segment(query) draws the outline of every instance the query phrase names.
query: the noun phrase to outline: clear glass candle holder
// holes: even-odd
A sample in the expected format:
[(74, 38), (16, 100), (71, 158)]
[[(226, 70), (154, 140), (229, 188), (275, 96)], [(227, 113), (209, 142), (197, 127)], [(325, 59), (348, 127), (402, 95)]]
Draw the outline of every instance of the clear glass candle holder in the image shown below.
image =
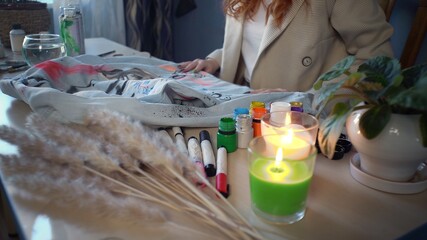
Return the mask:
[(65, 56), (66, 53), (65, 46), (60, 36), (56, 34), (31, 34), (25, 36), (23, 43), (22, 50), (24, 57), (28, 65), (32, 66), (45, 61)]
[(315, 145), (316, 141), (319, 124), (318, 120), (313, 116), (309, 114), (303, 112), (289, 111), (277, 111), (275, 112), (271, 112), (264, 115), (261, 120), (261, 135), (267, 135), (278, 134), (280, 135), (287, 134), (290, 129), (292, 129), (294, 135), (299, 138), (303, 139), (311, 144)]
[(314, 145), (301, 139), (295, 137), (289, 141), (282, 141), (282, 139), (288, 137), (283, 135), (267, 135), (254, 138), (250, 143), (248, 148), (249, 162), (249, 171), (251, 203), (254, 213), (265, 221), (276, 224), (290, 224), (299, 221), (304, 217), (306, 209), (306, 202), (314, 168), (317, 151)]

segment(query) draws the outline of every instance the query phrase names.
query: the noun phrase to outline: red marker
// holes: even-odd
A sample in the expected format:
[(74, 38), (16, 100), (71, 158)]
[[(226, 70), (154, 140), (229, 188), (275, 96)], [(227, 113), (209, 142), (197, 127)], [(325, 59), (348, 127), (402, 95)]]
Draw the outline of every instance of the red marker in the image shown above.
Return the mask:
[(227, 182), (227, 152), (225, 148), (223, 147), (219, 147), (217, 153), (217, 163), (216, 184), (216, 188), (226, 199), (229, 195), (229, 186)]

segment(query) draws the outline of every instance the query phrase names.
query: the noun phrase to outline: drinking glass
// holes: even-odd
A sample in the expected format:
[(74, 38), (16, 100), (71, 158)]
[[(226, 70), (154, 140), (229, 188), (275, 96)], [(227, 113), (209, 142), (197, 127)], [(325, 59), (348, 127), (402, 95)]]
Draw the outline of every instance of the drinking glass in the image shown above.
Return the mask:
[(278, 111), (265, 114), (261, 120), (261, 129), (262, 135), (281, 134), (285, 134), (291, 129), (293, 133), (296, 137), (303, 139), (313, 145), (315, 145), (316, 141), (319, 124), (318, 120), (313, 116), (307, 113), (302, 112), (290, 111)]
[(23, 46), (22, 51), (25, 59), (28, 65), (32, 66), (47, 60), (53, 59), (65, 56), (66, 53), (64, 44), (60, 36), (56, 34), (29, 34), (31, 35), (26, 35), (23, 42)]

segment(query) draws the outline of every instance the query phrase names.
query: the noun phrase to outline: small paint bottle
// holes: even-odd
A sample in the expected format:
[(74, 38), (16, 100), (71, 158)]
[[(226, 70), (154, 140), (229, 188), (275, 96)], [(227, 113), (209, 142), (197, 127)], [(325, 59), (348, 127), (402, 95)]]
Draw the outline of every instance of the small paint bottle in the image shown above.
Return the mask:
[(252, 109), (253, 113), (252, 114), (252, 123), (253, 133), (253, 137), (261, 136), (262, 135), (261, 130), (261, 120), (263, 116), (267, 113), (267, 109), (264, 107), (256, 107)]
[(292, 101), (294, 102), (290, 102), (291, 107), (291, 111), (303, 112), (303, 103), (298, 101)]
[(219, 124), (217, 136), (217, 148), (224, 147), (227, 151), (229, 153), (236, 151), (237, 147), (237, 137), (234, 119), (229, 117), (225, 117), (220, 119)]
[(291, 110), (291, 104), (287, 102), (272, 102), (270, 105), (270, 111), (268, 112), (276, 112), (278, 111), (287, 112)]
[(238, 148), (247, 148), (249, 144), (249, 143), (253, 137), (252, 118), (249, 114), (239, 114), (236, 119), (236, 126), (237, 138)]
[(255, 108), (260, 107), (265, 108), (265, 104), (264, 102), (256, 101), (252, 101), (250, 105), (249, 112), (249, 113), (251, 116), (253, 112), (253, 108)]
[(243, 114), (249, 114), (249, 109), (247, 108), (235, 108), (234, 111), (233, 119), (236, 121), (238, 115)]
[(303, 110), (303, 104), (302, 102), (294, 101), (289, 103), (291, 104), (291, 112), (298, 112), (296, 113), (291, 113), (291, 122), (295, 124), (302, 124), (302, 117), (299, 113), (301, 112), (302, 114)]

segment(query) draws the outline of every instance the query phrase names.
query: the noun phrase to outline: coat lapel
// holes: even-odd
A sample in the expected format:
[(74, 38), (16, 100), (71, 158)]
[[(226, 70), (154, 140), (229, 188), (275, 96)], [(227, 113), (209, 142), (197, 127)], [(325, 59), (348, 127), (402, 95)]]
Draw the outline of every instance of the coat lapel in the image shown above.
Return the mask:
[(280, 26), (276, 26), (276, 25), (273, 18), (269, 16), (267, 23), (260, 46), (258, 53), (258, 57), (274, 40), (275, 39), (283, 32), (290, 23), (295, 16), (305, 0), (294, 0), (292, 5), (288, 12), (285, 16), (281, 25)]

